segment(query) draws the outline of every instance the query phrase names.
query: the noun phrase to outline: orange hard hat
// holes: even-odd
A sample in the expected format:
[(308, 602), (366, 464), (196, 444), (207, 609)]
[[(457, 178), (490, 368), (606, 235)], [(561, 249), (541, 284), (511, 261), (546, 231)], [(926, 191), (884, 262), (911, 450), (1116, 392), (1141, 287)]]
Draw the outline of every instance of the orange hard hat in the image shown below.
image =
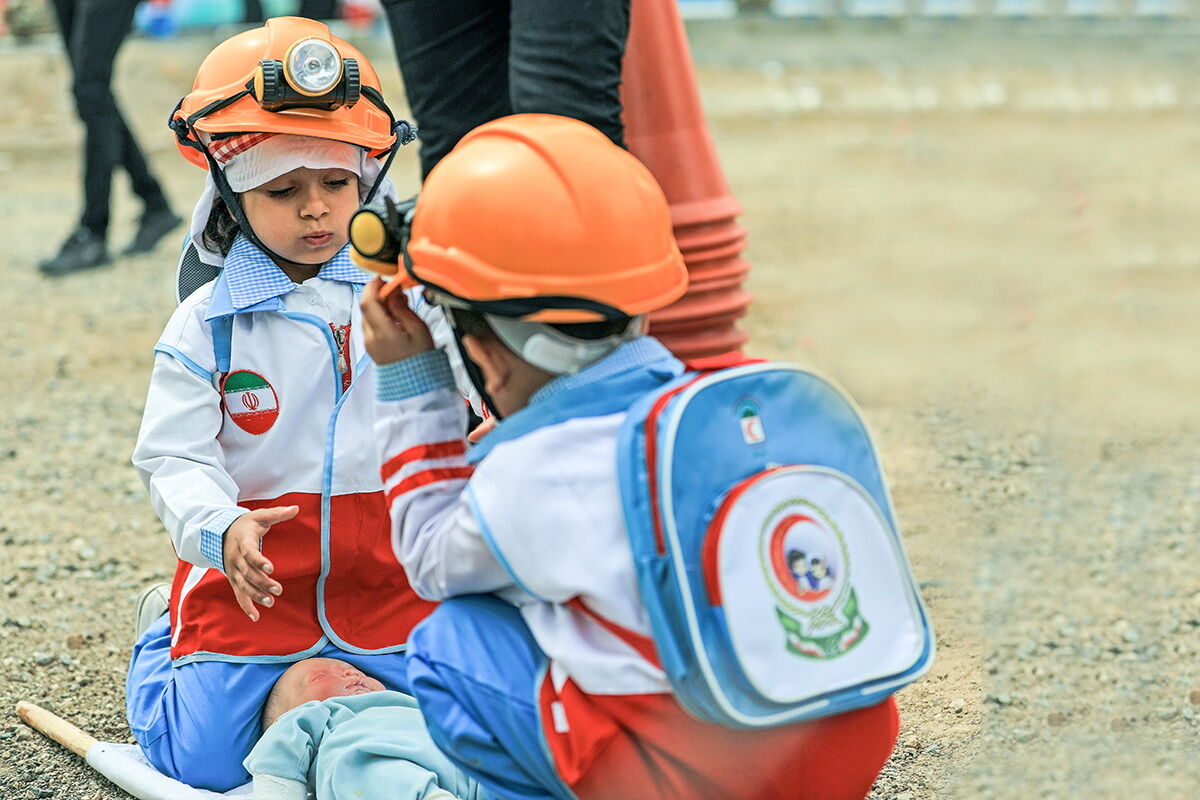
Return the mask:
[[(235, 35), (214, 48), (200, 66), (191, 92), (181, 100), (170, 121), (181, 153), (191, 162), (207, 169), (210, 162), (196, 144), (198, 132), (213, 135), (253, 132), (287, 133), (335, 140), (363, 146), (376, 156), (387, 152), (395, 141), (394, 118), (383, 102), (377, 74), (361, 52), (341, 38), (332, 35), (324, 23), (300, 17), (278, 17), (267, 20), (264, 26)], [(292, 79), (296, 67), (298, 53), (300, 70), (310, 65), (318, 79), (331, 78), (336, 90), (324, 95)], [(268, 94), (285, 98), (272, 106)]]
[(643, 314), (670, 304), (685, 292), (688, 274), (673, 234), (669, 207), (662, 191), (646, 167), (590, 125), (574, 119), (546, 114), (519, 114), (489, 122), (469, 132), (429, 174), (416, 203), (405, 261), (411, 278), (440, 294), (484, 313), (550, 323), (575, 323)]

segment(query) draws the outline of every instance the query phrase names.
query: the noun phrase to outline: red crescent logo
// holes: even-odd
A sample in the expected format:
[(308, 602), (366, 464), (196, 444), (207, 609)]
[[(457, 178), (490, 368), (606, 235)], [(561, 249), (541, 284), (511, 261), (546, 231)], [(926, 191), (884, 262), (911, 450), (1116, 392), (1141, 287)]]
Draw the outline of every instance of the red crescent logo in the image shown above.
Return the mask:
[(260, 401), (256, 394), (252, 392), (244, 392), (241, 397), (241, 402), (248, 410), (253, 411), (258, 408)]
[(796, 585), (786, 560), (784, 541), (786, 535), (793, 526), (802, 523), (818, 524), (814, 518), (801, 514), (793, 514), (785, 517), (776, 525), (772, 533), (769, 548), (772, 567), (779, 582), (788, 593), (805, 602), (815, 602), (821, 600), (832, 591), (832, 587), (816, 590), (802, 590)]

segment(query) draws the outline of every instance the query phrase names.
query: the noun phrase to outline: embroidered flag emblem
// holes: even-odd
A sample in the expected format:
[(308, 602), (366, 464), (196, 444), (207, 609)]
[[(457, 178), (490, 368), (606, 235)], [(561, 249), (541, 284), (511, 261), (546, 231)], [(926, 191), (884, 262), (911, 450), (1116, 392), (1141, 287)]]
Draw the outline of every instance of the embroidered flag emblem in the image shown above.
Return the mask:
[(239, 427), (249, 433), (257, 435), (264, 433), (272, 427), (278, 416), (278, 398), (272, 386), (259, 374), (246, 370), (240, 370), (228, 373), (222, 385), (224, 404), (231, 420)]

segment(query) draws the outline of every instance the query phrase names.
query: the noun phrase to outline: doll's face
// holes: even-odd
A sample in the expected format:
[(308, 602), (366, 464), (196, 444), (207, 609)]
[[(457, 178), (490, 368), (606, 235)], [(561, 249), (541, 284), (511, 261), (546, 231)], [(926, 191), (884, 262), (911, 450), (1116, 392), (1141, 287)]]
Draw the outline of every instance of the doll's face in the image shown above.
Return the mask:
[(327, 699), (331, 697), (355, 695), (385, 690), (383, 684), (344, 661), (327, 658), (310, 658), (293, 664), (278, 680), (273, 692), (277, 706), (277, 713), (281, 714), (306, 702)]
[(349, 220), (360, 204), (358, 177), (352, 172), (336, 168), (315, 170), (306, 168), (297, 168), (240, 195), (242, 207), (255, 233), (268, 248), (294, 264), (309, 265), (324, 263), (338, 253), (348, 242)]

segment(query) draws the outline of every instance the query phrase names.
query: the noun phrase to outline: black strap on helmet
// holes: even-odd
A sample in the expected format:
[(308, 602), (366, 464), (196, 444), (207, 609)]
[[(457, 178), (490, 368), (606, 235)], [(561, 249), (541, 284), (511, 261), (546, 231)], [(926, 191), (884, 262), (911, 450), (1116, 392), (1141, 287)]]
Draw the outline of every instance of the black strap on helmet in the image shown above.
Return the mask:
[(542, 295), (524, 298), (511, 298), (500, 300), (480, 300), (461, 297), (417, 274), (408, 247), (412, 228), (408, 223), (402, 227), (401, 240), (401, 249), (404, 268), (412, 279), (446, 298), (452, 299), (462, 306), (484, 314), (514, 318), (528, 317), (540, 312), (550, 310), (573, 310), (596, 314), (599, 318), (595, 322), (626, 319), (631, 315), (618, 308), (593, 299), (562, 295)]

